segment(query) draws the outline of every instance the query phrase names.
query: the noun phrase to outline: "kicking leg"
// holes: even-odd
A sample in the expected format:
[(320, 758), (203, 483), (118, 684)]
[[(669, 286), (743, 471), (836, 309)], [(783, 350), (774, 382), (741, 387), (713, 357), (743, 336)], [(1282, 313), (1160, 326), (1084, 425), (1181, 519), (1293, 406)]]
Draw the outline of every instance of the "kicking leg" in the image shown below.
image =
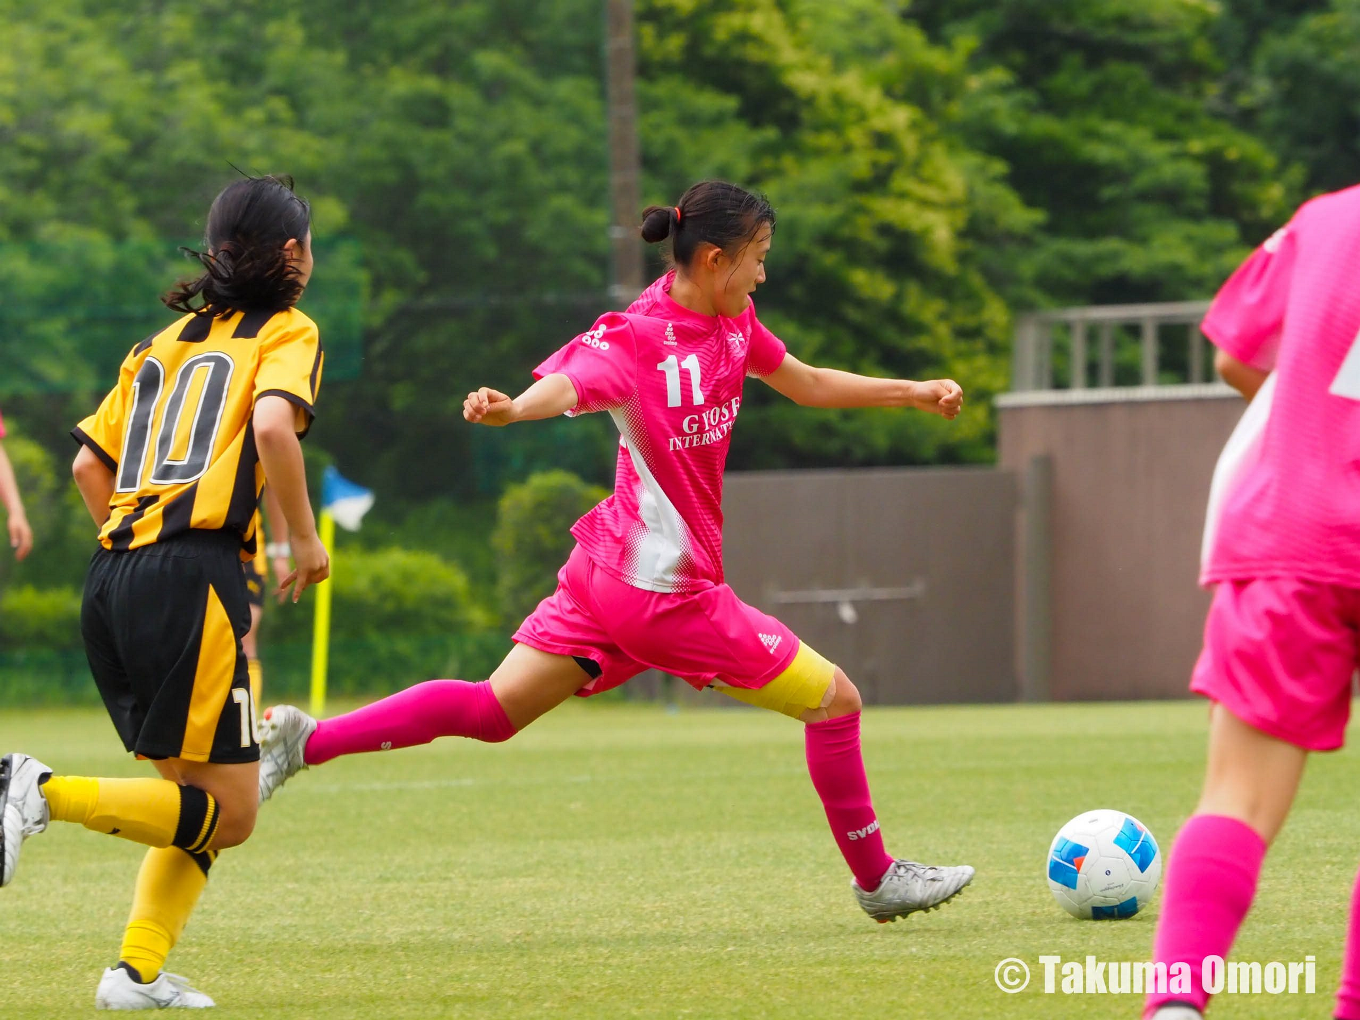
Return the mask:
[(838, 666), (821, 707), (805, 710), (800, 717), (805, 724), (805, 754), (810, 778), (822, 802), (835, 841), (855, 877), (856, 886), (863, 890), (876, 889), (893, 864), (893, 859), (886, 851), (881, 831), (873, 807), (862, 754), (861, 735), (861, 700), (857, 690)]
[(434, 680), (422, 683), (350, 713), (318, 722), (292, 706), (272, 707), (266, 714), (260, 781), (261, 801), (302, 767), (323, 763), (337, 756), (425, 744), (441, 736), (462, 736), (493, 743), (507, 740), (526, 725), (570, 697), (591, 679), (572, 656), (551, 654), (517, 643), (488, 681)]
[(1209, 996), (1201, 985), (1201, 961), (1211, 955), (1226, 957), (1252, 903), (1265, 851), (1285, 821), (1304, 769), (1306, 751), (1251, 727), (1218, 704), (1212, 710), (1208, 766), (1203, 794), (1195, 813), (1180, 831), (1168, 855), (1167, 881), (1154, 944), (1154, 961), (1171, 965), (1179, 962), (1190, 965), (1191, 995), (1149, 995), (1144, 1014), (1151, 1017), (1164, 1007), (1169, 1018), (1176, 1002), (1203, 1012)]
[(197, 763), (181, 763), (195, 768), (181, 783), (167, 779), (116, 779), (53, 775), (51, 770), (31, 757), (15, 753), (0, 758), (0, 885), (7, 885), (13, 877), (22, 840), (44, 830), (51, 819), (80, 824), (89, 829), (154, 847), (178, 847), (191, 853), (237, 845), (251, 834), (258, 802), (256, 763), (207, 766)]
[(970, 866), (936, 867), (895, 859), (887, 853), (873, 806), (863, 760), (860, 730), (862, 702), (858, 692), (845, 673), (802, 642), (789, 667), (759, 690), (720, 686), (719, 690), (737, 699), (798, 718), (805, 723), (806, 760), (813, 785), (821, 799), (835, 841), (855, 877), (853, 889), (862, 908), (879, 922), (887, 922), (919, 910), (931, 910), (954, 898), (972, 879), (974, 872)]

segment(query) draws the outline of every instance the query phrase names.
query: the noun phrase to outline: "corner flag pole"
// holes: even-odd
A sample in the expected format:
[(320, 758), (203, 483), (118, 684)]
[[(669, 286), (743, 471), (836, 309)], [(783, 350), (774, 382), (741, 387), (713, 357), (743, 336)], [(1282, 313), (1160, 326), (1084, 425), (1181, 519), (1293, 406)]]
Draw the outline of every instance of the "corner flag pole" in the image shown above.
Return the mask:
[[(310, 702), (310, 712), (315, 717), (321, 716), (325, 706), (327, 686), (328, 653), (331, 611), (332, 583), (329, 578), (316, 586)], [(327, 550), (333, 549), (335, 533), (335, 518), (329, 509), (322, 509), (319, 520), (319, 537), (322, 544)]]
[[(323, 472), (321, 507), (319, 519), (319, 539), (333, 557), (336, 523), (350, 531), (358, 531), (363, 517), (373, 505), (374, 495), (371, 491), (343, 478), (333, 465), (328, 465)], [(320, 716), (324, 710), (327, 688), (328, 655), (333, 577), (317, 585), (310, 704), (312, 716)]]

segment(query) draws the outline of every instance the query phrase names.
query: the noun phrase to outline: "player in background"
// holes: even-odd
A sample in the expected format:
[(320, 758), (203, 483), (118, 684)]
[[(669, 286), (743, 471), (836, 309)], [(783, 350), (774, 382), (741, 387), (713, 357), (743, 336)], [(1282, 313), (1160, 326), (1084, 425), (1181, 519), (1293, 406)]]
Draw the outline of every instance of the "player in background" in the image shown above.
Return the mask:
[(312, 273), (309, 205), (293, 192), (291, 178), (264, 177), (239, 180), (219, 193), (208, 214), (202, 276), (181, 285), (163, 300), (183, 317), (134, 346), (122, 365), (117, 384), (73, 433), (81, 448), (72, 467), (77, 485), (99, 533), (85, 585), (80, 628), (96, 684), (126, 749), (151, 762), (161, 778), (109, 779), (58, 775), (25, 753), (0, 758), (0, 886), (13, 880), (22, 843), (56, 819), (147, 845), (121, 950), (100, 980), (95, 999), (98, 1009), (212, 1007), (213, 1000), (161, 968), (201, 894), (218, 851), (243, 843), (253, 830), (258, 804), (258, 748), (242, 643), (250, 618), (241, 563), (255, 551), (254, 515), (266, 476), (291, 527), (296, 570), (283, 579), (298, 594), (328, 575), (328, 555), (316, 535), (298, 439), (309, 429), (323, 365), (316, 324), (293, 307)]
[[(5, 509), (7, 516), (7, 526), (10, 546), (14, 551), (16, 560), (23, 561), (31, 550), (33, 542), (32, 530), (27, 520), (13, 468), (1, 442), (0, 445), (0, 503)], [(0, 419), (0, 439), (4, 438), (6, 433), (2, 416)]]
[[(1159, 1020), (1198, 1020), (1209, 999), (1201, 984), (1201, 960), (1212, 955), (1226, 958), (1252, 903), (1266, 850), (1286, 819), (1310, 751), (1336, 750), (1343, 742), (1360, 648), (1360, 298), (1354, 275), (1360, 267), (1360, 187), (1313, 199), (1246, 260), (1215, 297), (1202, 329), (1216, 345), (1219, 373), (1252, 402), (1219, 461), (1209, 508), (1201, 583), (1216, 588), (1190, 690), (1212, 699), (1207, 772), (1200, 801), (1169, 852), (1167, 882), (1154, 945), (1155, 961), (1189, 964), (1192, 994), (1148, 996), (1144, 1015)], [(1360, 883), (1353, 896), (1336, 1018), (1360, 1020)]]
[[(265, 597), (271, 567), (275, 578), (281, 580), (290, 570), (290, 552), (286, 518), (273, 495), (273, 490), (266, 485), (262, 498), (269, 511), (263, 516), (257, 507), (252, 526), (257, 538), (255, 555), (243, 565), (250, 611), (250, 627), (241, 641), (246, 658), (252, 702), (256, 707), (263, 703), (263, 673), (258, 652), (259, 628), (262, 620)], [(286, 588), (275, 589), (276, 602), (282, 604), (287, 595)]]
[(839, 847), (854, 876), (853, 892), (869, 915), (882, 922), (943, 904), (972, 880), (972, 867), (930, 867), (888, 855), (871, 801), (860, 746), (860, 696), (848, 677), (776, 619), (745, 603), (723, 582), (721, 490), (724, 464), (746, 377), (754, 376), (800, 404), (819, 407), (912, 407), (954, 419), (962, 405), (962, 390), (951, 380), (920, 382), (875, 378), (803, 365), (757, 318), (749, 295), (766, 279), (764, 262), (774, 236), (775, 214), (768, 202), (731, 184), (709, 180), (691, 187), (676, 206), (646, 210), (641, 236), (653, 243), (670, 237), (673, 269), (655, 282), (623, 314), (609, 312), (534, 370), (537, 381), (516, 399), (486, 387), (470, 394), (463, 407), (467, 421), (494, 426), (595, 411), (609, 412), (621, 434), (615, 493), (573, 526), (578, 544), (560, 574), (557, 592), (543, 601), (513, 636), (516, 644), (488, 681), (431, 680), (355, 712), (319, 723), (289, 705), (266, 712), (261, 797), (302, 767), (345, 754), (421, 744), (447, 734), (501, 742), (573, 695), (587, 696), (618, 686), (650, 666), (680, 676), (698, 688), (713, 686), (739, 700), (784, 713), (805, 723), (807, 765)]

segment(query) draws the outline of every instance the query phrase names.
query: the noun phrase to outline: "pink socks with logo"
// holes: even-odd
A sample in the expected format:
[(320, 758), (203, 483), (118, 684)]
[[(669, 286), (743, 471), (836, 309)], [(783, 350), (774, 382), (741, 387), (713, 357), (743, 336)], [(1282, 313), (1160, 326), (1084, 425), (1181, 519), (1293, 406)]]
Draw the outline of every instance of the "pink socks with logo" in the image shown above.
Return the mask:
[(1209, 997), (1202, 987), (1202, 960), (1208, 956), (1227, 957), (1237, 933), (1252, 904), (1261, 866), (1268, 846), (1252, 828), (1237, 819), (1215, 815), (1195, 815), (1183, 826), (1170, 851), (1166, 884), (1153, 950), (1154, 962), (1189, 963), (1191, 995), (1148, 995), (1144, 1016), (1151, 1017), (1158, 1007), (1172, 1001), (1186, 1001), (1203, 1011)]
[(492, 691), (489, 681), (474, 683), (443, 678), (419, 684), (350, 713), (319, 722), (304, 751), (304, 760), (309, 765), (317, 765), (342, 755), (392, 749), (428, 743), (440, 736), (462, 736), (489, 742), (499, 742), (509, 739), (516, 731)]
[(871, 800), (861, 749), (859, 712), (805, 725), (806, 760), (813, 785), (821, 799), (837, 845), (861, 888), (867, 891), (875, 890), (894, 860), (886, 851)]

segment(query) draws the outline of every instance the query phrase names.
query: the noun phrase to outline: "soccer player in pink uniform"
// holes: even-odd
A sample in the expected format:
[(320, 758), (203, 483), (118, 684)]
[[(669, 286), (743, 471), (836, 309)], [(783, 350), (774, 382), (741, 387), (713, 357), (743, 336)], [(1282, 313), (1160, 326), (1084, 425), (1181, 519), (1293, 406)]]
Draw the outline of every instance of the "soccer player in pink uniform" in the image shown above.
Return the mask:
[(710, 180), (691, 187), (676, 206), (646, 210), (641, 234), (650, 243), (670, 238), (674, 269), (651, 285), (624, 313), (609, 312), (534, 370), (536, 382), (516, 398), (486, 387), (469, 394), (463, 408), (467, 421), (492, 426), (591, 412), (608, 412), (621, 433), (615, 492), (573, 526), (578, 545), (559, 574), (559, 586), (514, 633), (515, 646), (487, 682), (433, 680), (338, 718), (316, 722), (291, 705), (271, 709), (265, 724), (262, 799), (300, 768), (346, 754), (415, 745), (449, 734), (502, 742), (569, 697), (610, 690), (651, 666), (805, 722), (807, 765), (836, 840), (854, 876), (853, 890), (865, 912), (882, 922), (938, 907), (972, 880), (972, 867), (931, 867), (888, 855), (870, 797), (860, 746), (860, 695), (845, 673), (801, 641), (782, 622), (741, 601), (723, 580), (721, 498), (724, 466), (746, 379), (752, 375), (802, 405), (825, 407), (914, 407), (953, 419), (960, 411), (963, 391), (951, 380), (920, 382), (873, 378), (803, 365), (757, 318), (749, 296), (765, 278), (764, 262), (773, 238), (775, 213), (767, 201), (730, 184)]
[[(1360, 302), (1354, 274), (1360, 269), (1360, 187), (1310, 200), (1239, 268), (1216, 296), (1202, 329), (1219, 348), (1216, 361), (1222, 376), (1252, 402), (1214, 472), (1201, 583), (1217, 586), (1190, 689), (1212, 699), (1207, 775), (1199, 805), (1178, 835), (1169, 856), (1167, 886), (1154, 944), (1155, 961), (1189, 964), (1192, 994), (1148, 996), (1144, 1016), (1161, 1020), (1198, 1020), (1209, 999), (1201, 984), (1201, 964), (1206, 956), (1226, 957), (1252, 902), (1265, 852), (1286, 819), (1309, 753), (1340, 748), (1349, 713), (1352, 678), (1360, 662)], [(1336, 1018), (1360, 1020), (1360, 883), (1353, 899)]]

